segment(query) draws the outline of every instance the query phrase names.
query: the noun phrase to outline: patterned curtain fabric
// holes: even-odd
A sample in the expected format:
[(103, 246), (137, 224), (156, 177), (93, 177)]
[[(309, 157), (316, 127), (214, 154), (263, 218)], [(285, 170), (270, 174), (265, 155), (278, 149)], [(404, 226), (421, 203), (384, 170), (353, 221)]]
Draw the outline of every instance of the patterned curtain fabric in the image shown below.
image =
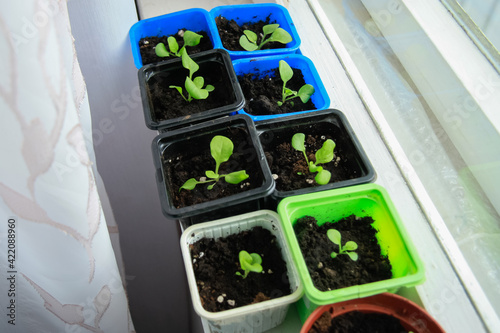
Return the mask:
[(82, 127), (89, 126), (90, 115), (85, 86), (75, 53), (65, 1), (45, 0), (24, 0), (5, 3), (0, 14), (0, 253), (0, 332), (133, 332), (126, 297), (97, 190), (92, 160), (92, 137), (85, 137)]

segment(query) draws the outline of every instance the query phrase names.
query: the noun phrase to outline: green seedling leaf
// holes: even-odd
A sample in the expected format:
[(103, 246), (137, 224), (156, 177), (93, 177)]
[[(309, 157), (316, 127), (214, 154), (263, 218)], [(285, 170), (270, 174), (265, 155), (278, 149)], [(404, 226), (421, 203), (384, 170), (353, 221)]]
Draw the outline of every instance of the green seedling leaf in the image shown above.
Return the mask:
[(260, 50), (263, 46), (269, 42), (278, 42), (286, 44), (292, 41), (293, 39), (289, 33), (285, 29), (279, 28), (279, 24), (270, 24), (264, 26), (262, 33), (263, 37), (260, 43), (261, 44), (257, 44), (258, 37), (256, 33), (252, 31), (248, 30), (244, 30), (244, 35), (241, 36), (239, 40), (240, 45), (247, 51), (251, 51)]
[(159, 57), (169, 57), (169, 53), (164, 44), (165, 43), (158, 43), (155, 47), (155, 54)]
[(202, 87), (203, 89), (204, 82), (204, 78), (200, 76), (193, 78), (193, 82), (196, 86), (197, 87), (201, 89)]
[(341, 235), (339, 231), (335, 229), (329, 229), (327, 232), (327, 237), (328, 237), (330, 241), (332, 241), (334, 244), (339, 245), (341, 244)]
[[(218, 166), (219, 165), (224, 162), (225, 162), (229, 159), (233, 152), (234, 146), (232, 142), (229, 138), (223, 136), (217, 135), (211, 141), (210, 146), (211, 154)], [(216, 169), (216, 174), (218, 171)]]
[[(288, 64), (288, 63), (283, 60), (280, 60), (279, 63), (279, 68), (280, 76), (283, 82), (284, 82), (284, 87), (287, 81), (288, 82), (293, 76), (293, 71), (289, 65)], [(285, 91), (285, 88), (282, 90)], [(288, 91), (291, 91), (289, 88)]]
[(167, 38), (167, 42), (171, 53), (172, 53), (175, 55), (179, 56), (178, 52), (179, 50), (179, 46), (176, 39), (173, 37), (171, 36)]
[(197, 184), (208, 183), (213, 182), (213, 184), (208, 185), (206, 189), (211, 190), (221, 178), (224, 178), (227, 183), (232, 184), (237, 184), (250, 177), (245, 170), (236, 171), (228, 174), (219, 174), (219, 168), (221, 164), (229, 160), (229, 159), (233, 153), (234, 145), (230, 139), (224, 136), (217, 135), (212, 138), (210, 145), (211, 154), (216, 163), (215, 171), (211, 170), (205, 171), (205, 175), (209, 179), (201, 181), (196, 181), (196, 179), (192, 178), (185, 182), (179, 191), (183, 189), (190, 190), (194, 189)]
[(198, 100), (205, 99), (209, 96), (209, 92), (213, 91), (215, 88), (211, 85), (207, 85), (206, 89), (203, 88), (204, 82), (204, 78), (200, 76), (193, 78), (194, 73), (199, 70), (199, 65), (189, 57), (184, 47), (180, 51), (182, 62), (183, 67), (189, 70), (189, 76), (186, 77), (185, 84), (185, 88), (188, 94), (188, 98), (184, 97), (182, 93), (182, 89), (180, 89), (175, 86), (169, 86), (172, 88), (176, 88), (186, 101), (190, 102), (194, 99)]
[(182, 96), (182, 87), (171, 85), (168, 87), (171, 88), (176, 89)]
[[(286, 83), (293, 77), (293, 69), (283, 60), (279, 60), (279, 68), (280, 77), (283, 81), (282, 94), (282, 100), (277, 102), (279, 106), (283, 105), (287, 101), (298, 97), (303, 103), (307, 103), (312, 95), (314, 94), (315, 90), (312, 85), (306, 84), (301, 87), (298, 92), (286, 87)], [(291, 105), (293, 106), (295, 102), (290, 101)]]
[(268, 41), (275, 42), (279, 42), (283, 44), (285, 44), (290, 43), (293, 39), (291, 35), (285, 30), (281, 28), (277, 28), (272, 34)]
[(263, 267), (262, 269), (261, 262), (262, 264), (262, 258), (256, 253), (251, 253), (251, 254), (246, 251), (242, 250), (239, 254), (239, 260), (241, 268), (245, 271), (244, 275), (236, 271), (236, 275), (239, 275), (244, 277), (242, 278), (246, 278), (249, 272), (254, 272), (258, 273), (262, 272)]
[(279, 28), (279, 24), (269, 24), (265, 26), (263, 26), (263, 32), (264, 36), (266, 36), (270, 34), (272, 34)]
[(195, 46), (199, 44), (201, 39), (203, 36), (194, 32), (187, 30), (185, 31), (184, 32), (183, 38), (184, 42), (184, 46)]
[(323, 143), (322, 149), (321, 147), (315, 154), (316, 160), (316, 164), (319, 164), (328, 163), (332, 161), (334, 156), (334, 152), (333, 152), (336, 145), (335, 144), (333, 140), (329, 139)]
[(205, 99), (207, 98), (209, 94), (207, 90), (199, 88), (189, 77), (186, 77), (185, 83), (185, 87), (191, 98), (198, 99)]
[(331, 173), (327, 170), (321, 169), (323, 170), (318, 171), (317, 175), (315, 177), (315, 182), (320, 185), (324, 185), (328, 184), (331, 178)]
[(309, 84), (306, 84), (300, 88), (298, 92), (297, 96), (301, 99), (302, 103), (307, 103), (312, 95), (314, 94), (315, 90), (313, 86)]
[(195, 178), (190, 178), (192, 179), (189, 179), (183, 184), (179, 190), (180, 192), (182, 189), (191, 190), (195, 188), (195, 187), (198, 183)]
[[(169, 50), (168, 51), (163, 43), (159, 43), (155, 48), (155, 52), (157, 56), (162, 57), (169, 57), (170, 55), (174, 56), (181, 57), (186, 46), (193, 46), (198, 45), (202, 36), (191, 31), (185, 31), (183, 36), (184, 42), (184, 46), (179, 49), (179, 45), (175, 37), (171, 36), (167, 37), (167, 42)], [(184, 67), (189, 69), (188, 67), (184, 66), (184, 62), (183, 64)]]
[(181, 53), (182, 63), (183, 67), (189, 70), (190, 74), (189, 73), (189, 78), (192, 78), (192, 76), (195, 72), (199, 70), (199, 66), (196, 62), (191, 59), (184, 48), (182, 48), (180, 52)]
[(343, 247), (341, 244), (341, 235), (339, 231), (335, 229), (329, 229), (327, 232), (327, 237), (335, 244), (339, 246), (339, 253), (333, 252), (330, 254), (331, 258), (336, 258), (338, 255), (343, 254), (347, 254), (350, 258), (351, 260), (356, 261), (358, 260), (358, 255), (356, 252), (352, 252), (358, 248), (358, 244), (353, 241), (348, 241)]
[(290, 96), (294, 96), (298, 93), (297, 92), (292, 90), (288, 88), (285, 88), (283, 93), (285, 97), (285, 98)]
[(231, 173), (226, 175), (225, 178), (226, 182), (232, 184), (237, 184), (248, 178), (249, 178), (249, 176), (244, 169), (240, 171), (233, 172)]
[(315, 154), (316, 163), (308, 160), (305, 147), (305, 134), (301, 133), (296, 133), (292, 138), (291, 144), (293, 148), (299, 151), (303, 152), (303, 154), (307, 164), (308, 164), (309, 172), (313, 173), (317, 173), (315, 180), (317, 184), (322, 185), (328, 184), (331, 178), (331, 173), (318, 164), (330, 163), (333, 159), (334, 155), (333, 151), (335, 147), (335, 144), (333, 140), (329, 139), (324, 142), (322, 147)]
[(218, 179), (219, 177), (219, 175), (214, 172), (210, 170), (206, 171), (205, 173), (208, 178)]
[(304, 152), (305, 152), (305, 134), (301, 133), (297, 133), (293, 135), (291, 143), (293, 148), (299, 151)]
[[(258, 264), (259, 266), (262, 262), (262, 260), (261, 256), (256, 253), (251, 253), (250, 256), (251, 254), (253, 264)], [(260, 267), (260, 271), (258, 271), (258, 272), (262, 271), (262, 267)]]
[(317, 165), (313, 162), (311, 161), (309, 161), (309, 171), (312, 173), (318, 172), (322, 170), (323, 170), (323, 168), (319, 166), (315, 166)]
[(244, 30), (244, 34), (250, 43), (256, 44), (255, 43), (257, 42), (257, 38), (258, 38), (257, 34), (250, 30)]
[(168, 87), (171, 88), (172, 88), (177, 90), (183, 98), (184, 100), (189, 101), (188, 98), (187, 100), (185, 96), (184, 98), (182, 87), (172, 85)]
[(347, 251), (355, 251), (358, 247), (357, 243), (353, 241), (350, 241), (346, 242), (346, 243), (343, 248)]
[(352, 261), (357, 261), (358, 259), (358, 254), (355, 252), (346, 252), (346, 254), (350, 257)]
[(254, 51), (258, 49), (258, 46), (250, 41), (248, 39), (245, 35), (242, 35), (239, 40), (240, 45), (244, 50), (249, 51)]

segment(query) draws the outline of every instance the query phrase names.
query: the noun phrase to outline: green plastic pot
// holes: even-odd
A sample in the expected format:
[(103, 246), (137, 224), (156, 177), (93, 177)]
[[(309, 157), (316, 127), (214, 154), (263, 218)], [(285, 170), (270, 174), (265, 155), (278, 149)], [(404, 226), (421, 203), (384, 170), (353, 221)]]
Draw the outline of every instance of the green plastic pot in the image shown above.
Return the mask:
[[(425, 279), (423, 264), (407, 234), (399, 216), (385, 189), (375, 183), (355, 186), (290, 197), (283, 199), (278, 206), (278, 212), (282, 221), (285, 234), (291, 248), (293, 259), (298, 268), (301, 279), (304, 285), (305, 295), (297, 304), (297, 308), (303, 323), (318, 306), (379, 294), (383, 292), (395, 292), (401, 287), (410, 287), (422, 283)], [(371, 216), (374, 221), (372, 226), (378, 230), (377, 237), (383, 255), (387, 255), (392, 265), (392, 279), (385, 280), (328, 291), (320, 291), (314, 285), (301, 252), (293, 227), (298, 219), (305, 216), (314, 216), (320, 225), (329, 222), (336, 221), (353, 214), (360, 217)]]

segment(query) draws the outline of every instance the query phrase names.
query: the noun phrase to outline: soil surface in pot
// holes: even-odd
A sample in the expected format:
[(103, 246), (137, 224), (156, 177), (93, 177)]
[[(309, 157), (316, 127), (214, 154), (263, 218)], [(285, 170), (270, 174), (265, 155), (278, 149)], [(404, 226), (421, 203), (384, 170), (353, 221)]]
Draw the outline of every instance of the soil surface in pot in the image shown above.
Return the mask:
[[(276, 21), (271, 22), (269, 15), (265, 21), (261, 20), (254, 22), (247, 22), (240, 25), (232, 19), (230, 20), (222, 16), (217, 16), (215, 20), (223, 46), (228, 50), (233, 51), (247, 51), (239, 45), (239, 40), (245, 30), (250, 30), (257, 34), (257, 45), (259, 45), (263, 37), (261, 34), (263, 26), (276, 23)], [(279, 42), (267, 42), (260, 50), (285, 48), (287, 45)]]
[(162, 121), (182, 117), (188, 117), (194, 114), (233, 104), (236, 99), (231, 81), (223, 64), (216, 61), (199, 62), (200, 69), (194, 73), (193, 78), (200, 76), (204, 78), (205, 86), (209, 84), (215, 87), (214, 91), (210, 92), (208, 98), (199, 100), (194, 99), (188, 103), (175, 88), (170, 88), (171, 85), (182, 87), (184, 96), (188, 96), (184, 86), (186, 77), (189, 75), (189, 71), (182, 67), (169, 71), (160, 72), (151, 77), (147, 82), (148, 88), (148, 93), (152, 106), (153, 111), (152, 118), (156, 121)]
[[(317, 109), (311, 99), (307, 102), (303, 104), (299, 97), (286, 102), (281, 106), (277, 105), (277, 101), (281, 101), (282, 97), (283, 82), (279, 74), (279, 69), (277, 68), (259, 74), (259, 77), (251, 73), (238, 76), (238, 80), (242, 89), (246, 102), (244, 110), (251, 115), (272, 115), (290, 113), (309, 110)], [(293, 72), (293, 77), (287, 82), (286, 87), (292, 90), (297, 91), (306, 83), (301, 70), (296, 68), (292, 68)]]
[(379, 313), (366, 313), (358, 311), (353, 311), (331, 318), (330, 312), (325, 312), (313, 325), (309, 332), (310, 333), (406, 333), (409, 331), (404, 328), (399, 319), (387, 314)]
[[(180, 29), (177, 33), (173, 35), (163, 36), (150, 36), (140, 39), (138, 43), (143, 64), (144, 65), (172, 59), (172, 57), (158, 57), (155, 52), (155, 48), (157, 44), (162, 43), (163, 42), (168, 51), (168, 44), (167, 39), (171, 36), (176, 39), (180, 49), (184, 44), (183, 33), (187, 29)], [(195, 46), (191, 46), (185, 47), (189, 55), (212, 49), (213, 49), (213, 45), (208, 35), (205, 31), (199, 31), (195, 33), (203, 36), (200, 40), (199, 44)]]
[(228, 161), (221, 164), (219, 170), (219, 174), (226, 174), (244, 169), (250, 177), (238, 184), (230, 184), (220, 179), (211, 191), (206, 187), (213, 183), (199, 184), (192, 190), (179, 190), (188, 179), (193, 178), (199, 179), (205, 175), (205, 171), (210, 170), (215, 171), (216, 164), (210, 152), (210, 142), (216, 134), (194, 139), (175, 146), (171, 145), (171, 150), (165, 150), (161, 156), (167, 182), (170, 186), (168, 190), (171, 194), (174, 206), (180, 208), (234, 195), (262, 186), (263, 177), (253, 144), (247, 130), (242, 127), (231, 127), (222, 133), (217, 133), (229, 138), (234, 143), (234, 150)]
[(305, 188), (319, 186), (314, 180), (316, 173), (309, 172), (309, 168), (302, 152), (295, 150), (291, 144), (291, 139), (294, 133), (302, 133), (306, 134), (306, 139), (305, 143), (307, 156), (310, 161), (316, 161), (315, 154), (322, 146), (327, 139), (333, 140), (336, 144), (334, 151), (335, 157), (331, 162), (320, 165), (326, 170), (330, 171), (331, 175), (330, 183), (335, 183), (341, 181), (362, 177), (363, 173), (357, 160), (356, 159), (354, 149), (345, 136), (337, 135), (336, 137), (332, 136), (331, 128), (328, 130), (319, 124), (312, 126), (305, 131), (299, 127), (290, 129), (287, 134), (274, 139), (271, 144), (264, 144), (265, 155), (272, 173), (277, 176), (276, 181), (276, 190), (283, 192)]
[[(314, 217), (308, 216), (298, 219), (294, 227), (300, 247), (314, 285), (319, 291), (326, 291), (388, 279), (392, 277), (391, 271), (392, 267), (387, 257), (381, 254), (381, 249), (375, 236), (377, 232), (371, 225), (374, 221), (370, 216), (360, 217), (352, 215), (333, 223), (327, 222), (319, 227)], [(327, 229), (336, 229), (341, 233), (342, 245), (349, 241), (355, 241), (359, 248), (355, 251), (359, 257), (357, 261), (352, 261), (348, 255), (342, 254), (333, 259), (330, 255), (334, 250), (337, 254), (340, 248), (327, 238)]]
[[(276, 237), (268, 230), (261, 227), (256, 227), (239, 233), (215, 240), (211, 238), (204, 238), (190, 246), (197, 286), (200, 294), (202, 306), (208, 311), (217, 312), (284, 296), (291, 293), (285, 262), (282, 258), (281, 251), (278, 247)], [(250, 272), (246, 278), (236, 275), (236, 271), (242, 273), (238, 256), (241, 250), (259, 254), (262, 258), (263, 273)]]

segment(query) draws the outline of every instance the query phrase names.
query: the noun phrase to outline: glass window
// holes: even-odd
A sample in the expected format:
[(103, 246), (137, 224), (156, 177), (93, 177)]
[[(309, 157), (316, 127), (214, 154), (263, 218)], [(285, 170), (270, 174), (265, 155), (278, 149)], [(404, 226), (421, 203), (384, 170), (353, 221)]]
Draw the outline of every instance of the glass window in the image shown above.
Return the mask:
[[(318, 0), (351, 57), (402, 148), (462, 253), (490, 304), (475, 302), (481, 314), (483, 308), (493, 308), (497, 317), (484, 319), (498, 322), (500, 306), (500, 209), (500, 77), (492, 63), (475, 45), (439, 0), (412, 1), (390, 0), (379, 1), (363, 0), (338, 1), (332, 0)], [(500, 21), (492, 11), (500, 12), (498, 1), (492, 2), (483, 20), (485, 33), (495, 24), (499, 32)], [(452, 262), (454, 254), (448, 253)], [(473, 300), (477, 295), (470, 295)]]
[(496, 0), (458, 0), (458, 2), (465, 12), (469, 15), (472, 20), (496, 48), (497, 50), (500, 49), (500, 34), (497, 33), (500, 31), (500, 1)]

